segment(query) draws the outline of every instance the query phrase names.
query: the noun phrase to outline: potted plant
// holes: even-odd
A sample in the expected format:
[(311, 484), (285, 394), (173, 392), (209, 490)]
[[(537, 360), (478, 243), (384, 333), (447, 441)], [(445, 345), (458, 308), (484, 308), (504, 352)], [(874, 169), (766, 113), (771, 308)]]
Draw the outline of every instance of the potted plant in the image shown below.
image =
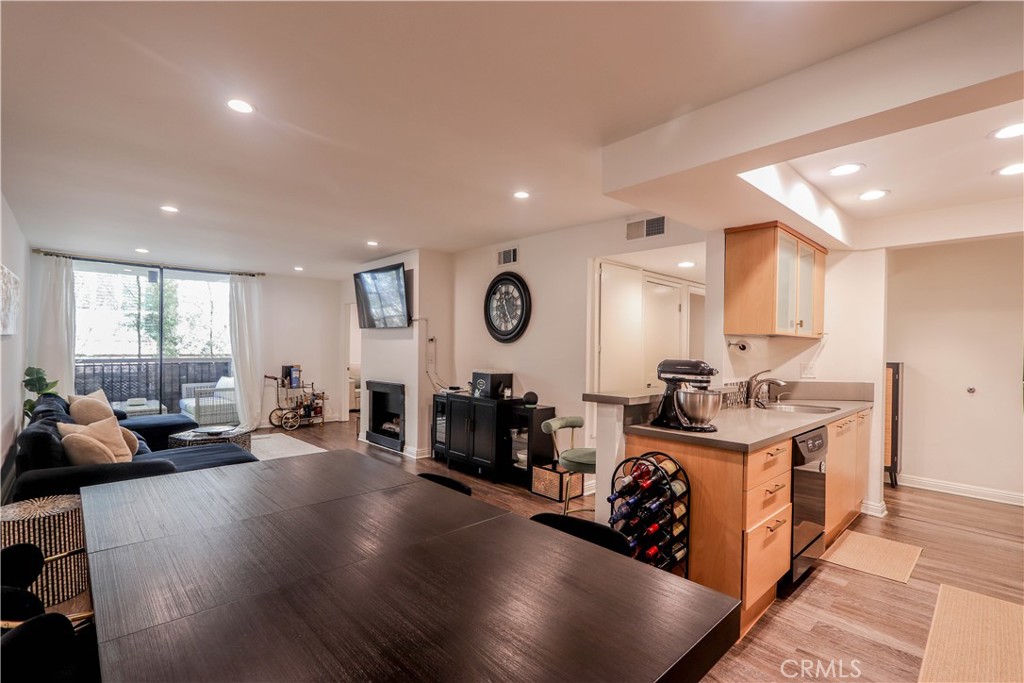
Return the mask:
[(58, 385), (59, 381), (48, 382), (44, 370), (34, 367), (28, 367), (25, 372), (25, 378), (22, 385), (29, 391), (37, 395), (35, 399), (30, 398), (25, 400), (23, 404), (23, 410), (26, 417), (30, 418), (38, 400), (39, 396), (45, 393), (49, 393)]

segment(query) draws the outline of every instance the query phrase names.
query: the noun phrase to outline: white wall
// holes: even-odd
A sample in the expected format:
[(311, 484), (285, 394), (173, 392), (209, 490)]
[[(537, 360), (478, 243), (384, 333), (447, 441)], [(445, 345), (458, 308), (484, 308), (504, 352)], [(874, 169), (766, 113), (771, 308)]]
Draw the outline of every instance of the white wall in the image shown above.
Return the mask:
[[(672, 221), (666, 221), (666, 235), (630, 241), (625, 239), (625, 217), (523, 238), (515, 243), (519, 248), (519, 262), (510, 267), (498, 268), (495, 251), (509, 244), (492, 245), (459, 253), (454, 257), (454, 281), (455, 379), (450, 383), (465, 385), (474, 369), (485, 368), (505, 369), (513, 373), (514, 394), (519, 395), (531, 390), (537, 393), (541, 404), (555, 406), (558, 415), (585, 415), (582, 394), (588, 389), (588, 349), (592, 319), (591, 283), (594, 277), (593, 260), (598, 257), (702, 241), (705, 233)], [(512, 270), (523, 277), (530, 289), (533, 307), (529, 326), (521, 338), (510, 344), (501, 344), (491, 338), (486, 329), (483, 317), (483, 300), (488, 283), (503, 270)]]
[[(887, 331), (888, 361), (904, 361), (903, 438), (903, 483), (1021, 504), (1024, 475), (1024, 430), (1021, 407), (1022, 345), (1024, 338), (1024, 238), (1018, 236), (896, 250), (890, 252)], [(977, 393), (966, 392), (973, 385)]]
[[(367, 381), (383, 381), (405, 384), (405, 437), (407, 453), (414, 455), (425, 455), (429, 446), (429, 422), (421, 422), (420, 404), (421, 400), (420, 383), (428, 381), (422, 364), (423, 352), (420, 342), (420, 323), (415, 323), (409, 327), (392, 329), (361, 329), (361, 371), (363, 387)], [(413, 270), (413, 317), (419, 317), (418, 302), (422, 299), (421, 285), (420, 251), (410, 251), (364, 264), (362, 269), (371, 269), (404, 262), (405, 270)], [(361, 400), (360, 438), (365, 438), (365, 430), (369, 408), (369, 395), (364, 391)], [(443, 298), (448, 295), (444, 292), (436, 293)], [(427, 293), (428, 299), (434, 293)]]
[(0, 242), (0, 261), (20, 279), (21, 299), (20, 329), (17, 334), (0, 336), (0, 376), (2, 395), (0, 406), (0, 419), (2, 423), (2, 435), (0, 439), (0, 461), (5, 460), (12, 447), (23, 422), (22, 413), (23, 391), (21, 385), (27, 357), (27, 326), (29, 277), (29, 247), (18, 223), (5, 198), (0, 198), (2, 209), (0, 216), (0, 231), (2, 235)]
[[(744, 339), (750, 348), (741, 352), (736, 347), (726, 348), (721, 319), (724, 302), (724, 264), (717, 261), (724, 257), (724, 240), (720, 232), (709, 238), (709, 279), (706, 286), (708, 319), (707, 343), (716, 359), (707, 361), (720, 369), (722, 381), (743, 380), (761, 370), (771, 369), (770, 376), (786, 380), (801, 380), (801, 364), (813, 363), (815, 377), (805, 381), (870, 382), (874, 384), (875, 408), (872, 419), (869, 487), (865, 502), (867, 511), (882, 514), (882, 483), (883, 461), (882, 451), (884, 384), (886, 301), (886, 250), (855, 252), (831, 251), (826, 260), (824, 338), (820, 341), (782, 337), (730, 336), (730, 340)], [(717, 258), (712, 270), (712, 253)]]
[[(303, 382), (315, 382), (317, 390), (325, 389), (330, 397), (325, 406), (327, 420), (347, 419), (345, 399), (348, 389), (345, 370), (347, 355), (347, 325), (343, 325), (344, 308), (341, 301), (342, 286), (337, 280), (269, 275), (263, 278), (262, 285), (264, 338), (263, 343), (263, 364), (265, 374), (278, 376), (282, 365), (302, 365)], [(271, 381), (265, 382), (261, 425), (268, 426), (268, 415), (276, 405), (276, 389)]]

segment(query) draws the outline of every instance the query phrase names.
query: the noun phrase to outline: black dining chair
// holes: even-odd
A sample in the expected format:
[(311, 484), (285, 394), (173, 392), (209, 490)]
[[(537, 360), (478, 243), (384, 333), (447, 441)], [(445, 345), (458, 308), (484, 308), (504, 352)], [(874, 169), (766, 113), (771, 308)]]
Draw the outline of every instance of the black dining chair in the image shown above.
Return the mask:
[(37, 545), (26, 543), (20, 543), (3, 548), (0, 552), (0, 578), (4, 586), (26, 589), (40, 576), (45, 562), (44, 555)]
[(421, 473), (417, 475), (422, 478), (453, 490), (468, 496), (472, 496), (472, 491), (471, 487), (461, 482), (450, 477), (433, 473)]
[(531, 520), (545, 525), (623, 555), (630, 556), (632, 552), (627, 537), (620, 532), (608, 526), (589, 520), (553, 513), (540, 513), (531, 517)]

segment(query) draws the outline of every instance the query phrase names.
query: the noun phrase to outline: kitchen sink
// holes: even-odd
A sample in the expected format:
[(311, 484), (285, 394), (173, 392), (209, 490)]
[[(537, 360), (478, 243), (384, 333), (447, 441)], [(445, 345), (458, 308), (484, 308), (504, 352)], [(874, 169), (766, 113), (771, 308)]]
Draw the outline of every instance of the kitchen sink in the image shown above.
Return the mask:
[(758, 406), (763, 409), (785, 412), (795, 412), (804, 413), (823, 414), (832, 413), (841, 409), (837, 407), (787, 403), (768, 403)]

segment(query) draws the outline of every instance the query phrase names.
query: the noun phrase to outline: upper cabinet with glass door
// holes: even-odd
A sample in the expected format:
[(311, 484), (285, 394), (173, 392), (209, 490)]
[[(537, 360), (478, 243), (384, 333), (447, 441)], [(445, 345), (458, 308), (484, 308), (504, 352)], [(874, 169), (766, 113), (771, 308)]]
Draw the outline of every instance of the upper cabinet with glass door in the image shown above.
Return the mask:
[(732, 335), (782, 335), (817, 338), (822, 336), (824, 317), (824, 278), (826, 250), (778, 221), (726, 229), (724, 333)]

